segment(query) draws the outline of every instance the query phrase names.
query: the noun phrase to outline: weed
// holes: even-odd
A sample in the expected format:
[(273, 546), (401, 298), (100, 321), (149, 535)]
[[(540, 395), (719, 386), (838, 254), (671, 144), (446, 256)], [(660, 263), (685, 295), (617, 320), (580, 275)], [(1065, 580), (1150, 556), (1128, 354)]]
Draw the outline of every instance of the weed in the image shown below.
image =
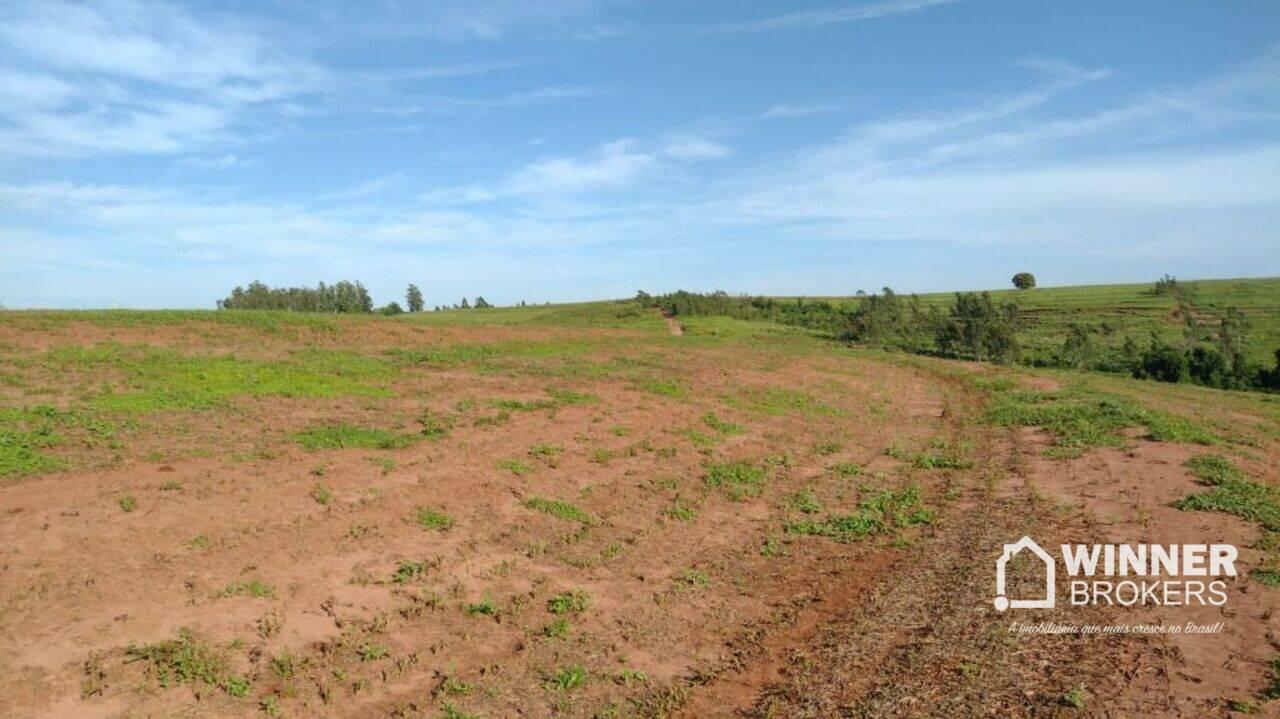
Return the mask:
[(327, 487), (320, 484), (316, 484), (311, 491), (310, 495), (313, 500), (319, 504), (323, 505), (327, 505), (331, 503), (333, 499), (333, 492)]
[(415, 520), (423, 529), (442, 531), (450, 529), (454, 524), (454, 519), (448, 515), (434, 509), (425, 507), (418, 507), (415, 512)]
[(744, 496), (751, 496), (758, 495), (762, 490), (766, 477), (764, 469), (751, 463), (743, 461), (734, 461), (726, 463), (714, 464), (708, 467), (703, 477), (704, 483), (709, 486), (722, 488), (731, 499), (738, 499)]
[(1072, 689), (1060, 697), (1059, 702), (1064, 706), (1079, 709), (1085, 706), (1087, 694), (1083, 687), (1077, 687)]
[(1173, 506), (1179, 509), (1191, 511), (1215, 511), (1234, 515), (1257, 522), (1269, 531), (1280, 531), (1280, 491), (1269, 485), (1252, 481), (1235, 465), (1221, 455), (1201, 455), (1190, 459), (1184, 465), (1205, 484), (1211, 487), (1209, 491), (1193, 494), (1175, 502)]
[(838, 453), (843, 447), (842, 443), (834, 442), (825, 442), (814, 445), (813, 449), (814, 453), (823, 456), (829, 456)]
[(242, 595), (257, 598), (274, 598), (274, 588), (258, 579), (254, 579), (247, 582), (233, 583), (227, 585), (217, 593), (218, 597), (223, 598)]
[(854, 462), (843, 462), (832, 466), (830, 469), (841, 477), (851, 477), (859, 475), (862, 471), (862, 467), (858, 464)]
[(822, 521), (806, 521), (790, 523), (784, 528), (788, 534), (830, 537), (843, 543), (891, 531), (895, 528), (932, 522), (934, 512), (922, 506), (917, 487), (909, 487), (898, 491), (889, 489), (883, 490), (861, 501), (856, 512), (849, 515), (831, 516)]
[(159, 490), (164, 491), (181, 491), (183, 488), (183, 484), (175, 480), (169, 480), (159, 485)]
[(440, 692), (451, 695), (468, 695), (472, 690), (472, 686), (468, 683), (452, 676), (447, 676), (440, 684)]
[(688, 568), (681, 572), (674, 580), (678, 588), (685, 589), (702, 589), (708, 587), (710, 583), (710, 578), (705, 572), (692, 568)]
[(453, 427), (454, 422), (452, 416), (442, 415), (425, 409), (419, 419), (422, 428), (420, 434), (430, 440), (437, 440), (447, 436)]
[(586, 525), (593, 525), (597, 520), (590, 514), (570, 503), (559, 500), (548, 499), (539, 497), (530, 497), (524, 501), (525, 507), (559, 518), (574, 521)]
[(558, 594), (548, 600), (548, 609), (554, 614), (559, 615), (580, 613), (586, 610), (590, 602), (589, 595), (584, 591), (578, 589)]
[(528, 450), (528, 455), (535, 459), (544, 461), (549, 463), (554, 461), (563, 451), (563, 447), (547, 443), (540, 443), (535, 445)]
[(118, 503), (122, 511), (129, 513), (134, 511), (137, 507), (137, 500), (131, 495), (125, 495), (118, 500)]
[(294, 440), (305, 448), (312, 450), (349, 448), (382, 449), (392, 449), (401, 448), (412, 444), (415, 439), (414, 435), (397, 435), (385, 430), (377, 429), (361, 428), (345, 424), (335, 424), (314, 427), (292, 435)]
[(390, 655), (390, 648), (388, 645), (374, 642), (363, 642), (357, 649), (357, 655), (361, 662), (369, 662), (384, 658)]
[(489, 616), (497, 616), (500, 611), (496, 603), (491, 598), (485, 597), (478, 602), (470, 603), (465, 606), (465, 610), (468, 615), (474, 616), (478, 615)]
[(400, 584), (408, 583), (425, 575), (429, 565), (424, 561), (401, 560), (398, 565), (392, 576), (392, 582)]
[(820, 512), (823, 507), (813, 490), (807, 488), (789, 496), (787, 502), (792, 509), (805, 514), (814, 514)]
[(188, 629), (179, 630), (177, 638), (143, 646), (131, 645), (125, 651), (128, 660), (147, 662), (146, 674), (157, 680), (162, 688), (180, 684), (204, 684), (216, 687), (235, 697), (247, 696), (249, 689), (249, 680), (232, 672), (225, 654), (207, 642), (196, 637)]
[(213, 545), (211, 540), (207, 535), (201, 534), (196, 536), (184, 543), (184, 546), (192, 550), (202, 550), (210, 548)]
[(696, 505), (688, 502), (677, 497), (672, 503), (672, 505), (663, 510), (663, 515), (675, 520), (685, 522), (693, 521), (698, 515)]
[(441, 719), (479, 719), (476, 715), (471, 714), (461, 711), (448, 702), (443, 702), (441, 710)]
[(745, 432), (745, 428), (741, 425), (721, 420), (712, 412), (707, 412), (702, 417), (703, 424), (723, 435), (736, 435)]
[(580, 687), (585, 683), (589, 676), (587, 671), (582, 665), (572, 665), (561, 669), (549, 677), (547, 682), (548, 688), (564, 692), (571, 691)]
[(533, 467), (519, 460), (511, 459), (504, 459), (496, 462), (496, 466), (500, 469), (504, 469), (517, 476), (521, 476), (534, 472)]
[(380, 469), (381, 474), (385, 475), (390, 473), (396, 466), (396, 462), (393, 458), (376, 456), (372, 457), (366, 457), (366, 460)]
[(685, 386), (680, 380), (676, 379), (652, 377), (644, 377), (633, 381), (634, 386), (643, 391), (660, 396), (675, 398), (682, 398), (685, 394)]
[(555, 620), (544, 627), (542, 631), (543, 635), (549, 638), (564, 639), (568, 637), (571, 629), (571, 625), (568, 619), (562, 617)]
[(278, 677), (282, 679), (290, 679), (307, 664), (305, 659), (286, 649), (285, 651), (273, 658), (270, 663), (270, 667), (273, 673)]
[(768, 535), (762, 545), (760, 551), (761, 556), (769, 557), (784, 556), (785, 551), (781, 537), (773, 535)]

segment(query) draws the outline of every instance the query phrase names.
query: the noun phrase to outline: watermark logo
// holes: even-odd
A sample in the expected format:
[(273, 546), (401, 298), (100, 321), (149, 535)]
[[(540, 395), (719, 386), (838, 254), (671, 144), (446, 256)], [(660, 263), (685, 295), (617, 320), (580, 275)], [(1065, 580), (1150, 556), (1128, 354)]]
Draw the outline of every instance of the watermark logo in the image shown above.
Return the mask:
[[(1060, 545), (1063, 570), (1068, 577), (1068, 601), (1071, 606), (1098, 605), (1114, 606), (1157, 605), (1169, 606), (1200, 605), (1223, 606), (1227, 601), (1226, 578), (1236, 577), (1237, 548), (1229, 544), (1117, 544), (1069, 545)], [(996, 594), (993, 607), (1001, 613), (1011, 609), (1053, 609), (1057, 604), (1057, 563), (1056, 558), (1028, 536), (1012, 544), (1005, 544), (996, 564)], [(1009, 562), (1026, 550), (1044, 565), (1044, 594), (1034, 598), (1009, 598), (1006, 589), (1006, 574)]]
[[(997, 611), (1003, 612), (1010, 608), (1054, 608), (1056, 596), (1055, 587), (1055, 562), (1051, 555), (1029, 537), (1025, 536), (1013, 544), (1004, 544), (1001, 556), (996, 563), (996, 594), (994, 605)], [(1045, 593), (1042, 599), (1009, 599), (1005, 593), (1006, 566), (1012, 558), (1024, 550), (1029, 550), (1045, 564)]]

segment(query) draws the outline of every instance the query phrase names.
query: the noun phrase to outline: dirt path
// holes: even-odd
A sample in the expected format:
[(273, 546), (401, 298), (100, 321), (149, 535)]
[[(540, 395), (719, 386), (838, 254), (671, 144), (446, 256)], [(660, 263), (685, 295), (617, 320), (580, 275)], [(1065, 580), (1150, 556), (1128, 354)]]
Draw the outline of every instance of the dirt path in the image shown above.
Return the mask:
[(661, 315), (663, 318), (671, 335), (676, 336), (682, 336), (684, 333), (683, 325), (671, 314), (664, 310), (660, 310)]

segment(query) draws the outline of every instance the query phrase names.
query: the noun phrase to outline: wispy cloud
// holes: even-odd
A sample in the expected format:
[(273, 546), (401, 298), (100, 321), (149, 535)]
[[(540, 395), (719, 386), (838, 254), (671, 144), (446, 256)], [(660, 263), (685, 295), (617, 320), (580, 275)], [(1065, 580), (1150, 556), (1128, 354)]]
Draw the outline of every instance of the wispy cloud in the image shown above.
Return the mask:
[(831, 113), (837, 111), (838, 106), (831, 103), (810, 103), (804, 104), (780, 103), (772, 106), (758, 115), (758, 119), (775, 119), (801, 117)]
[(723, 158), (731, 154), (730, 148), (723, 144), (705, 137), (688, 135), (678, 135), (668, 139), (663, 149), (663, 153), (669, 157), (681, 160), (703, 160)]
[(69, 156), (104, 153), (171, 153), (230, 139), (249, 108), (281, 103), (324, 86), (328, 79), (321, 68), (290, 56), (249, 27), (200, 19), (176, 7), (125, 0), (104, 4), (74, 4), (51, 0), (47, 2), (18, 4), (8, 9), (0, 26), (0, 94), (14, 101), (13, 110), (0, 125), (0, 149), (10, 154), (44, 156)]
[(811, 28), (876, 19), (920, 10), (939, 5), (948, 4), (957, 0), (886, 0), (847, 7), (789, 13), (753, 20), (720, 24), (713, 27), (712, 31), (723, 32), (746, 33), (785, 29)]

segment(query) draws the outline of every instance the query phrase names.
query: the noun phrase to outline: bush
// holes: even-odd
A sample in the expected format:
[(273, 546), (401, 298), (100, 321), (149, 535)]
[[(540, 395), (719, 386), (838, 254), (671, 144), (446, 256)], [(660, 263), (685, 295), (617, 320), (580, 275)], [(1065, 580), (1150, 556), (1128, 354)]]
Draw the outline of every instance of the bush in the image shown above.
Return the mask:
[(1147, 379), (1174, 383), (1184, 381), (1188, 378), (1188, 363), (1186, 355), (1178, 349), (1167, 344), (1159, 343), (1153, 339), (1151, 347), (1143, 354), (1138, 365), (1133, 372), (1134, 378)]
[(1019, 272), (1012, 277), (1012, 283), (1017, 289), (1024, 290), (1036, 287), (1036, 280), (1034, 275), (1028, 272)]

